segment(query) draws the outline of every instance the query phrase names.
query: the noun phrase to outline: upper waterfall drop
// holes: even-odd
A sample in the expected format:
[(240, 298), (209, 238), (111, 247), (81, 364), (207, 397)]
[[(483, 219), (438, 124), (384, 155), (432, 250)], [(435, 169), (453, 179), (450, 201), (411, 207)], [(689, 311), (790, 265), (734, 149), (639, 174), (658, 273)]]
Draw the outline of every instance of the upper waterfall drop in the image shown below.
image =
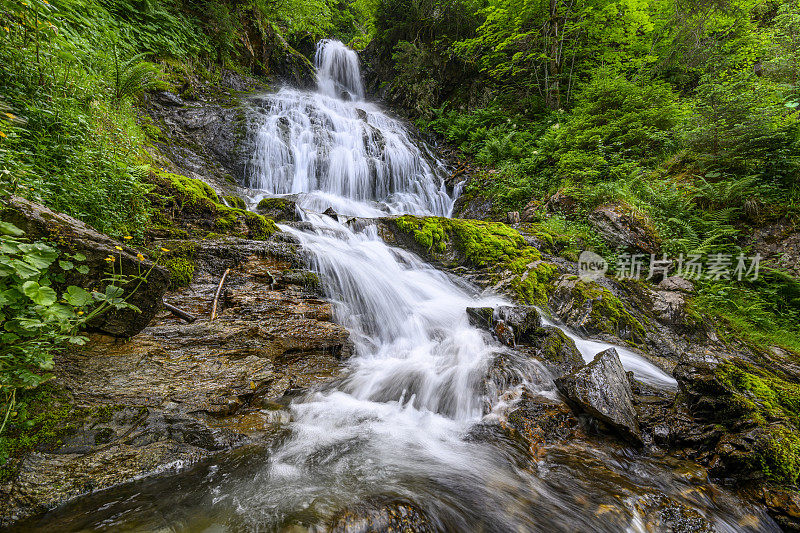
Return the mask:
[(253, 151), (247, 170), (249, 188), (257, 190), (255, 199), (268, 195), (302, 194), (298, 204), (309, 210), (321, 212), (330, 207), (342, 214), (367, 217), (401, 213), (447, 216), (451, 213), (454, 200), (445, 183), (447, 168), (422, 141), (413, 138), (404, 122), (385, 114), (380, 107), (364, 100), (357, 54), (338, 41), (324, 40), (318, 46), (316, 56), (318, 91), (308, 91), (285, 87), (277, 92), (252, 99)]
[(317, 82), (319, 92), (333, 98), (341, 98), (346, 94), (350, 100), (364, 100), (364, 90), (361, 77), (358, 55), (339, 41), (325, 39), (317, 44), (315, 59), (315, 66), (317, 70)]

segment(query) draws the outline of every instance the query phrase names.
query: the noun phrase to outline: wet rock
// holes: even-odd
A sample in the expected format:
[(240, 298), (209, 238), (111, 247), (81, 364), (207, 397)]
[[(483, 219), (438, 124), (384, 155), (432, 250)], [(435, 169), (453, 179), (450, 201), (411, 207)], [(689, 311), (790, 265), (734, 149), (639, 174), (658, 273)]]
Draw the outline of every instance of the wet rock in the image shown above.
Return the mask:
[(754, 252), (760, 253), (762, 257), (772, 265), (785, 272), (796, 277), (800, 277), (800, 233), (797, 229), (796, 224), (786, 219), (782, 219), (773, 223), (754, 228), (743, 246), (751, 246)]
[(500, 306), (495, 309), (490, 307), (480, 308), (467, 308), (467, 313), (471, 324), (475, 327), (489, 331), (502, 343), (511, 347), (530, 342), (541, 324), (541, 318), (534, 306)]
[(296, 203), (296, 197), (290, 197), (268, 198), (261, 199), (256, 207), (257, 212), (278, 222), (289, 221), (299, 221), (300, 217), (298, 214)]
[(628, 378), (615, 350), (611, 348), (600, 353), (584, 368), (555, 380), (556, 386), (571, 405), (579, 411), (587, 413), (611, 427), (625, 437), (635, 442), (641, 442), (641, 436), (636, 413), (632, 401), (632, 392)]
[(529, 447), (529, 451), (536, 457), (539, 448), (565, 441), (576, 436), (580, 431), (580, 424), (569, 408), (562, 402), (553, 400), (540, 396), (523, 398), (508, 416), (508, 426), (514, 429), (525, 440)]
[[(62, 286), (75, 285), (83, 287), (96, 287), (101, 290), (108, 282), (104, 281), (108, 276), (108, 263), (104, 260), (109, 256), (115, 257), (123, 272), (135, 272), (149, 269), (154, 265), (149, 261), (140, 262), (136, 256), (137, 251), (100, 233), (90, 226), (78, 220), (63, 214), (54, 212), (43, 206), (18, 197), (11, 196), (2, 207), (2, 220), (13, 223), (25, 232), (27, 237), (33, 239), (45, 239), (56, 244), (62, 251), (72, 253), (79, 252), (86, 256), (86, 261), (81, 263), (90, 269), (84, 276), (75, 270), (66, 272)], [(122, 286), (129, 302), (140, 309), (141, 314), (130, 310), (112, 311), (98, 318), (90, 324), (93, 329), (119, 337), (130, 337), (142, 330), (155, 316), (161, 307), (161, 300), (169, 285), (169, 274), (163, 267), (155, 266), (145, 282), (139, 285), (139, 279)], [(122, 251), (117, 250), (116, 246), (123, 247)]]
[(338, 218), (338, 214), (332, 207), (328, 207), (322, 214), (323, 214), (332, 218), (336, 219)]
[[(53, 384), (63, 389), (80, 412), (114, 413), (67, 420), (63, 438), (20, 459), (16, 476), (0, 487), (0, 516), (23, 518), (91, 490), (97, 490), (174, 467), (185, 466), (220, 451), (270, 437), (290, 416), (281, 410), (271, 414), (284, 396), (338, 377), (352, 349), (348, 330), (332, 322), (331, 304), (319, 297), (318, 288), (306, 282), (312, 274), (299, 267), (285, 243), (229, 239), (198, 243), (196, 275), (188, 288), (167, 295), (170, 302), (200, 317), (190, 325), (163, 311), (139, 334), (125, 342), (94, 333), (89, 344), (81, 349), (58, 353)], [(215, 321), (208, 320), (211, 304), (222, 271), (230, 267)]]
[(493, 323), (494, 308), (490, 307), (475, 308), (469, 307), (466, 310), (470, 324), (474, 327), (490, 331)]
[(375, 501), (353, 506), (343, 512), (333, 520), (330, 531), (334, 533), (358, 533), (400, 531), (412, 533), (433, 533), (439, 530), (433, 520), (421, 509), (414, 504), (404, 501)]
[(800, 492), (796, 491), (773, 487), (765, 487), (762, 491), (764, 501), (770, 511), (770, 513), (785, 531), (800, 531)]
[(594, 229), (608, 242), (618, 248), (649, 254), (656, 254), (660, 248), (660, 239), (650, 224), (642, 217), (634, 212), (632, 208), (622, 203), (613, 203), (598, 207), (589, 215), (588, 220)]
[(556, 378), (573, 372), (583, 367), (585, 363), (573, 340), (558, 328), (544, 325), (534, 345), (536, 349), (535, 355), (540, 358)]

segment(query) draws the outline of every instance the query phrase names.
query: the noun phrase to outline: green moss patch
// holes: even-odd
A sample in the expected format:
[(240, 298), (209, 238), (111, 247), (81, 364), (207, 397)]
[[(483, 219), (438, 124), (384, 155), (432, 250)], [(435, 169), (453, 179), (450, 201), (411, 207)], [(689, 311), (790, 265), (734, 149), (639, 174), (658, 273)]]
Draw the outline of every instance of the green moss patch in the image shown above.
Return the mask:
[[(259, 214), (248, 211), (240, 207), (230, 207), (224, 204), (213, 189), (203, 181), (163, 171), (150, 173), (150, 181), (157, 186), (150, 194), (152, 204), (160, 208), (161, 227), (179, 226), (197, 230), (205, 236), (209, 231), (250, 239), (265, 240), (279, 230), (273, 221)], [(229, 202), (242, 207), (243, 201), (236, 197), (225, 197), (230, 198)]]
[(556, 266), (543, 261), (539, 250), (527, 244), (518, 231), (502, 223), (473, 220), (430, 217), (403, 216), (395, 220), (399, 230), (408, 235), (434, 259), (451, 266), (463, 265), (488, 270), (492, 283), (501, 284), (521, 301), (530, 304), (543, 304), (547, 301), (548, 282), (556, 272)]
[(743, 417), (766, 429), (756, 446), (756, 452), (753, 457), (753, 467), (761, 470), (766, 477), (774, 482), (796, 484), (800, 475), (800, 384), (787, 381), (762, 368), (738, 360), (734, 362), (726, 362), (718, 367), (716, 373), (721, 382), (731, 391), (731, 407)]

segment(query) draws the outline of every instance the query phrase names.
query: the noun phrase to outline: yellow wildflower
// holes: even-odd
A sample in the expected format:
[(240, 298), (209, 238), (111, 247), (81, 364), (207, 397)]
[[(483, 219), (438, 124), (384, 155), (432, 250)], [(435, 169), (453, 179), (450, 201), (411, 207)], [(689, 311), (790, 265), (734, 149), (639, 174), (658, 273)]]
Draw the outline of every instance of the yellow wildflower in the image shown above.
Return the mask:
[(84, 311), (78, 311), (77, 315), (78, 314), (79, 315), (83, 315), (84, 313)]
[(17, 117), (11, 113), (7, 113), (9, 112), (5, 113), (5, 114), (9, 119), (13, 120)]
[(7, 136), (4, 132), (0, 131), (0, 137), (4, 138), (8, 137)]
[(123, 249), (123, 248), (119, 246), (115, 246), (115, 250), (116, 249), (120, 251), (124, 250)]
[(104, 259), (107, 262), (113, 262), (115, 261), (115, 257), (111, 255), (110, 255)]
[(130, 240), (134, 237), (130, 236), (124, 236), (126, 237), (122, 237), (126, 240)]
[(166, 248), (161, 247), (160, 250), (164, 252), (169, 252), (170, 250)]
[(138, 258), (141, 263), (142, 260), (143, 262), (145, 258), (142, 253), (138, 253), (136, 257)]

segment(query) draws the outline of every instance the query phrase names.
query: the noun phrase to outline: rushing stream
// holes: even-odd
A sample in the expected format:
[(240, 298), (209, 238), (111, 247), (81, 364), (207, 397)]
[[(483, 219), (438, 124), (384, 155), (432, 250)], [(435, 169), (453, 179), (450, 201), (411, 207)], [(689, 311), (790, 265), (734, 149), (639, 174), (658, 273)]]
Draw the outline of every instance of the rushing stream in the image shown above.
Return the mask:
[[(406, 501), (420, 509), (443, 531), (647, 531), (645, 525), (659, 509), (680, 509), (691, 526), (691, 517), (703, 517), (719, 531), (751, 531), (763, 516), (676, 460), (649, 458), (620, 444), (571, 443), (551, 448), (535, 461), (498, 428), (516, 392), (485, 386), (485, 376), (494, 357), (514, 357), (488, 335), (468, 325), (466, 306), (493, 306), (504, 302), (429, 266), (413, 254), (385, 245), (372, 225), (357, 233), (334, 217), (318, 214), (331, 206), (340, 215), (364, 217), (401, 213), (450, 215), (455, 195), (445, 187), (445, 167), (424, 144), (416, 141), (403, 123), (365, 100), (356, 55), (339, 42), (324, 41), (317, 50), (318, 88), (316, 92), (288, 88), (253, 99), (256, 146), (249, 168), (251, 198), (293, 194), (303, 208), (307, 229), (282, 228), (296, 236), (310, 253), (335, 305), (337, 319), (350, 330), (357, 349), (342, 380), (291, 403), (291, 421), (269, 449), (241, 450), (219, 460), (164, 479), (149, 480), (86, 498), (65, 513), (85, 514), (84, 527), (151, 531), (277, 531), (300, 525), (319, 532), (342, 509), (367, 501)], [(642, 380), (659, 387), (674, 388), (676, 381), (632, 351), (619, 349), (624, 366)], [(533, 360), (516, 362), (523, 384), (532, 393), (558, 399), (548, 372)], [(587, 360), (608, 346), (570, 334)]]

